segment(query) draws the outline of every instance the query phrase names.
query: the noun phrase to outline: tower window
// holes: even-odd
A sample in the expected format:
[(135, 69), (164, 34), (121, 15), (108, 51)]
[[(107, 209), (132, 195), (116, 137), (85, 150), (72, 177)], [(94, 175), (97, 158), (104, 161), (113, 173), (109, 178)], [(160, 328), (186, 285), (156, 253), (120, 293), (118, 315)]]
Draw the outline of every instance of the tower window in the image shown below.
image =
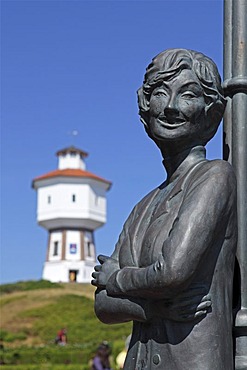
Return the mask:
[(47, 203), (50, 204), (51, 202), (51, 198), (50, 194), (47, 198)]
[(72, 196), (72, 202), (75, 202), (76, 200), (76, 195), (74, 193)]
[(91, 242), (88, 241), (87, 244), (88, 254), (87, 252), (88, 257), (91, 257)]
[(86, 256), (89, 257), (89, 258), (94, 256), (94, 246), (93, 237), (93, 233), (89, 231), (85, 231), (84, 238), (85, 248)]
[(57, 256), (58, 254), (58, 241), (56, 241), (54, 242), (53, 251), (53, 256)]
[(96, 194), (95, 199), (95, 205), (98, 206), (99, 202), (99, 198)]

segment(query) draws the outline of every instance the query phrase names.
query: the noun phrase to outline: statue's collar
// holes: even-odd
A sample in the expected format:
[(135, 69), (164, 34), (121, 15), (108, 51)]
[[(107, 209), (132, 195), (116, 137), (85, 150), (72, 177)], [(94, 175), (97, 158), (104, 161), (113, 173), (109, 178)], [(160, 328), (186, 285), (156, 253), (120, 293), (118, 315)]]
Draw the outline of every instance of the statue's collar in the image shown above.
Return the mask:
[(206, 149), (202, 146), (196, 146), (194, 147), (186, 150), (173, 157), (163, 159), (163, 164), (167, 172), (167, 181), (170, 183), (182, 175), (186, 172), (192, 167), (196, 164), (206, 159)]

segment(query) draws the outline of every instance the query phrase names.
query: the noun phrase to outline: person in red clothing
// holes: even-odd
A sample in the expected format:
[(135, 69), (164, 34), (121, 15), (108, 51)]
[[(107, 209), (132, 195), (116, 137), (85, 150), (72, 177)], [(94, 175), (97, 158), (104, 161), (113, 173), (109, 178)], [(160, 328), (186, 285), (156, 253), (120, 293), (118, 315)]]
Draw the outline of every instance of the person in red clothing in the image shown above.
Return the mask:
[(63, 346), (67, 344), (67, 331), (64, 327), (63, 329), (59, 330), (55, 339), (55, 343), (59, 345)]

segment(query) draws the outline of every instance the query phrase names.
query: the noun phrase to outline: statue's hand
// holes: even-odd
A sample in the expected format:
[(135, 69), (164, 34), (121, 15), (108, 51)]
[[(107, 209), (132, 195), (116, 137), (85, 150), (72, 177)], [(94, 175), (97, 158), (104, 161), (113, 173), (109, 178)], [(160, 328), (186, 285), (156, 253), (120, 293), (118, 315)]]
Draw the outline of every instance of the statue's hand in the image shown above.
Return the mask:
[(205, 286), (196, 286), (181, 294), (172, 300), (167, 300), (163, 308), (163, 317), (167, 318), (174, 321), (183, 322), (188, 322), (196, 320), (201, 319), (206, 316), (209, 311), (210, 313), (212, 303), (211, 298), (209, 294), (205, 295)]
[(108, 256), (100, 255), (99, 254), (98, 259), (101, 265), (96, 265), (94, 269), (96, 271), (92, 273), (93, 280), (91, 281), (92, 285), (94, 285), (100, 288), (105, 288), (109, 278), (115, 271), (119, 269), (119, 262), (114, 259)]

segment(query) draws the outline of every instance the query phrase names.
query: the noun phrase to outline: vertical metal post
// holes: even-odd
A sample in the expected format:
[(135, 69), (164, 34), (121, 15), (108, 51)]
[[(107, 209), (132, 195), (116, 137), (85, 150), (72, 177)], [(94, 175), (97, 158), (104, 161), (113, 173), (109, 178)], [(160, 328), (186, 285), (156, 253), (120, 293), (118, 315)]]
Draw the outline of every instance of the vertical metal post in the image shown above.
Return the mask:
[[(232, 0), (225, 0), (224, 9), (224, 80), (226, 81), (231, 79), (232, 75)], [(232, 144), (232, 128), (231, 130), (232, 124), (232, 103), (230, 97), (227, 97), (227, 104), (224, 116), (223, 129), (223, 159), (232, 163), (232, 150), (231, 152)]]
[[(224, 83), (224, 90), (226, 95), (232, 98), (231, 108), (231, 114), (227, 109), (225, 120), (226, 139), (230, 138), (230, 147), (231, 157), (225, 158), (231, 161), (235, 171), (237, 179), (238, 232), (238, 242), (237, 257), (240, 269), (241, 286), (240, 289), (240, 298), (241, 306), (236, 316), (234, 331), (236, 342), (235, 365), (237, 370), (247, 370), (247, 0), (225, 0), (225, 20), (231, 17), (232, 38), (229, 34), (229, 30), (227, 24), (225, 24), (224, 36), (225, 34), (225, 64), (229, 64), (225, 68), (227, 80)], [(226, 44), (230, 37), (230, 42), (228, 46)], [(230, 45), (231, 51), (228, 49)]]

